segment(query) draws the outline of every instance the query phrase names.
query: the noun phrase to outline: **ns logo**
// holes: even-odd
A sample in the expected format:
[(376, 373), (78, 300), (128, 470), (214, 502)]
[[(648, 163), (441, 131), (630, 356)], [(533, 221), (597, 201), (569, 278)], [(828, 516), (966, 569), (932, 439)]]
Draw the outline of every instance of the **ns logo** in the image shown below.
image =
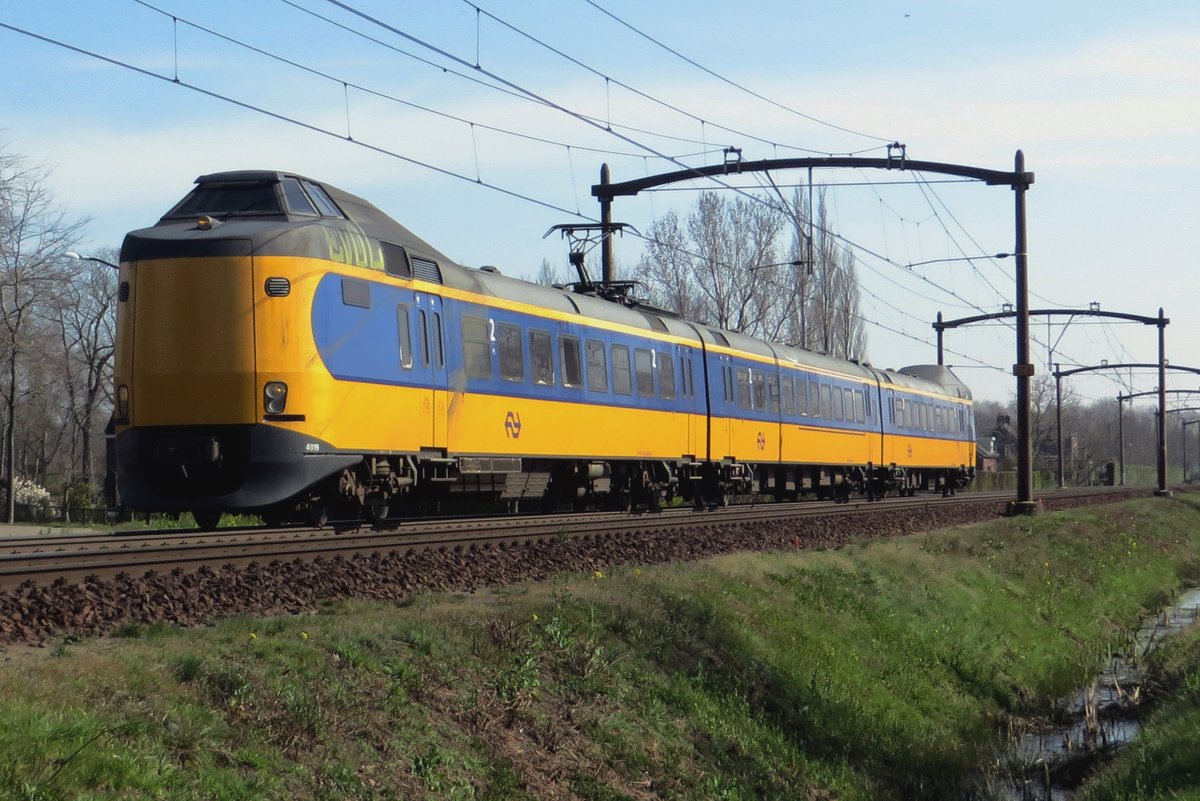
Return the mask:
[(521, 420), (519, 412), (509, 411), (506, 416), (504, 424), (507, 437), (514, 439), (519, 438), (522, 426)]

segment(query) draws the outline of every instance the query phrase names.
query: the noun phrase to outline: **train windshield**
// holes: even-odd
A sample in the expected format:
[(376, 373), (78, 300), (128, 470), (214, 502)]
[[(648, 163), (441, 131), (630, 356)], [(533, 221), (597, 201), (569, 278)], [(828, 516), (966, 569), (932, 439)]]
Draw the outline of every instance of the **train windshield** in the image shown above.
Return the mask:
[(163, 219), (196, 217), (202, 215), (220, 218), (236, 216), (283, 215), (284, 211), (277, 193), (275, 181), (221, 182), (208, 183), (198, 186), (165, 215)]

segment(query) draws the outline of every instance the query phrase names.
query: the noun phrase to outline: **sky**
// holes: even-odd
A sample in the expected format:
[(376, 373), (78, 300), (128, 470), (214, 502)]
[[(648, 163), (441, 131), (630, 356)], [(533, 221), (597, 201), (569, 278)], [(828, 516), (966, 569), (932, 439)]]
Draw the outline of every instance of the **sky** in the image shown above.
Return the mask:
[[(458, 262), (533, 279), (544, 259), (566, 271), (566, 246), (549, 227), (599, 217), (590, 188), (607, 162), (616, 182), (725, 160), (724, 148), (739, 147), (745, 160), (850, 154), (883, 158), (888, 142), (904, 143), (908, 158), (1011, 171), (1017, 149), (1036, 178), (1027, 195), (1030, 304), (1035, 309), (1099, 308), (1150, 317), (1165, 309), (1167, 358), (1175, 365), (1200, 366), (1200, 120), (1200, 5), (1193, 0), (1160, 0), (1151, 3), (948, 0), (717, 3), (706, 0), (214, 0), (2, 0), (0, 9), (0, 148), (51, 169), (50, 186), (71, 217), (88, 217), (83, 251), (118, 247), (126, 231), (151, 225), (204, 173), (235, 169), (277, 169), (310, 176), (364, 197)], [(1014, 251), (1013, 191), (928, 173), (817, 169), (835, 228), (856, 254), (871, 363), (888, 368), (936, 361), (932, 321), (996, 312), (1015, 299), (1013, 260), (963, 258)], [(1032, 357), (1038, 369), (1157, 360), (1155, 326), (1035, 317)], [(981, 398), (1005, 401), (1015, 392), (1013, 329), (994, 324), (947, 331), (947, 360)], [(700, 189), (730, 190), (699, 181), (615, 201), (613, 218), (646, 233), (668, 210), (686, 216)], [(1111, 372), (1067, 378), (1067, 391), (1087, 401), (1155, 388), (1154, 371)], [(631, 269), (641, 256), (642, 240), (628, 235), (615, 243), (618, 266)], [(754, 197), (770, 198), (760, 174), (722, 179)], [(808, 178), (802, 171), (771, 175), (785, 194)], [(1200, 376), (1179, 372), (1167, 377), (1173, 389), (1200, 388)]]

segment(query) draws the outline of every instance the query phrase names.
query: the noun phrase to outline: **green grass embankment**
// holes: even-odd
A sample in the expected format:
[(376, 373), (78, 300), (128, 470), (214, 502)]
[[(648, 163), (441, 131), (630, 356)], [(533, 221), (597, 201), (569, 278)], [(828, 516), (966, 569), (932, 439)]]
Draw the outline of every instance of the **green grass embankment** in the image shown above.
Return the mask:
[(423, 596), (400, 608), (362, 602), (334, 605), (309, 618), (236, 619), (198, 630), (126, 627), (115, 637), (30, 651), (9, 647), (0, 681), (0, 799), (130, 798), (527, 799), (886, 799), (954, 797), (988, 760), (1010, 716), (1038, 712), (1085, 680), (1147, 610), (1200, 575), (1200, 501), (1185, 495), (1004, 521), (902, 539), (869, 542), (835, 552), (794, 552), (727, 557), (698, 563), (562, 577), (550, 583), (504, 589), (486, 598)]

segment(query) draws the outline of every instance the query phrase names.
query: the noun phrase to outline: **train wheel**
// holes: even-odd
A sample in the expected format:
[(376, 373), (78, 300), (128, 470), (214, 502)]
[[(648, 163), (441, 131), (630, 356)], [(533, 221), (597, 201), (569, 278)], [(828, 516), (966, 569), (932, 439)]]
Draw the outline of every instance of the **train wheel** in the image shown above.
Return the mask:
[(323, 503), (317, 502), (313, 502), (309, 504), (307, 509), (309, 522), (314, 528), (322, 528), (328, 523), (328, 507)]
[(218, 527), (222, 514), (222, 510), (194, 510), (192, 513), (197, 525), (201, 530), (208, 531), (213, 531)]
[(373, 525), (380, 525), (386, 520), (389, 510), (389, 506), (385, 498), (368, 498), (363, 508), (363, 512), (367, 521)]

